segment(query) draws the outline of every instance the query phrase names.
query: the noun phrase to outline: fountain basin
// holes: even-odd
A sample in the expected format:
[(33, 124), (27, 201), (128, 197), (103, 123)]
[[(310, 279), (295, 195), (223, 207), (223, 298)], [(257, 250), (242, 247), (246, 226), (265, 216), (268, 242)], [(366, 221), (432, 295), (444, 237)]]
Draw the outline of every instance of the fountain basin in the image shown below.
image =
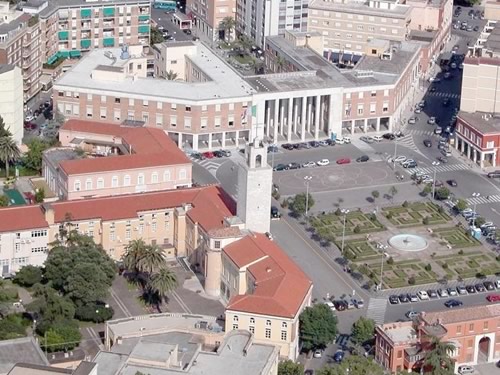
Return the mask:
[(420, 236), (411, 234), (401, 234), (391, 237), (388, 241), (389, 245), (397, 250), (402, 251), (415, 252), (424, 250), (428, 247), (428, 243), (426, 239)]

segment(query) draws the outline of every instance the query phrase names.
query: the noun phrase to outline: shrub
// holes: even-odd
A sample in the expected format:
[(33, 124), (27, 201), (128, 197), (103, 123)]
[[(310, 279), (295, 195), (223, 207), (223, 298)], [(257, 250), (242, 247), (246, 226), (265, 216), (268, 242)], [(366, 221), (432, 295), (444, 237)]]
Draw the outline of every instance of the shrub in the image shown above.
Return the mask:
[(336, 208), (338, 209), (333, 213), (337, 216), (340, 216), (342, 213), (340, 208)]
[(500, 255), (497, 255), (496, 258), (496, 260), (500, 262)]
[(423, 219), (423, 223), (424, 225), (428, 225), (430, 221), (428, 217), (426, 217)]
[(448, 269), (448, 264), (447, 263), (443, 263), (442, 266), (443, 269)]
[(393, 218), (393, 214), (390, 210), (386, 215), (386, 218), (389, 220)]
[(379, 191), (375, 190), (376, 191), (372, 191), (371, 194), (374, 199), (379, 198), (380, 194)]
[(19, 270), (14, 277), (13, 282), (21, 286), (30, 287), (42, 281), (42, 268), (31, 265), (26, 265)]
[(101, 304), (88, 304), (75, 308), (75, 318), (82, 321), (89, 321), (97, 323), (101, 323), (112, 318), (114, 312), (111, 307), (107, 307)]
[(369, 220), (373, 222), (375, 222), (377, 219), (376, 214), (372, 213), (368, 215)]
[(424, 267), (426, 271), (431, 271), (432, 269), (432, 268), (431, 264), (428, 264)]
[(345, 251), (345, 254), (344, 255), (346, 259), (351, 260), (355, 260), (357, 258), (356, 254), (355, 254), (351, 251)]
[(464, 255), (464, 251), (462, 249), (458, 251), (458, 255)]
[(485, 278), (486, 276), (483, 272), (479, 272), (475, 274), (476, 278)]
[(356, 235), (357, 234), (361, 233), (361, 229), (358, 224), (354, 229), (353, 231)]
[(408, 282), (410, 285), (414, 285), (416, 284), (416, 280), (414, 276), (412, 276), (408, 278)]
[(17, 301), (19, 300), (19, 296), (17, 290), (13, 288), (3, 288), (1, 289), (0, 290), (0, 302), (6, 302)]
[(394, 260), (393, 257), (389, 257), (389, 259), (387, 259), (387, 263), (388, 265), (392, 265), (394, 264)]
[(281, 203), (281, 207), (286, 209), (288, 206), (288, 201), (287, 199), (283, 199), (283, 201)]
[(444, 214), (445, 212), (444, 208), (441, 206), (439, 206), (438, 209), (438, 213), (440, 214)]
[(405, 200), (402, 205), (403, 208), (404, 206), (406, 209), (409, 205), (408, 201)]

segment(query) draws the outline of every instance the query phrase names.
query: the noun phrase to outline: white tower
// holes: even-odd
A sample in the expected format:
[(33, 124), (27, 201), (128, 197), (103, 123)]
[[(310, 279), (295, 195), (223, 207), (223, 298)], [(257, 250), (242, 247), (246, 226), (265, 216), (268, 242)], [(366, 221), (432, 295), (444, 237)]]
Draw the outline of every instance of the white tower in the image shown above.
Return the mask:
[(238, 190), (237, 215), (245, 224), (247, 229), (262, 233), (270, 231), (270, 216), (271, 204), (272, 182), (272, 169), (267, 162), (267, 145), (263, 143), (256, 137), (253, 143), (246, 144), (245, 155), (245, 163), (241, 163), (238, 172)]

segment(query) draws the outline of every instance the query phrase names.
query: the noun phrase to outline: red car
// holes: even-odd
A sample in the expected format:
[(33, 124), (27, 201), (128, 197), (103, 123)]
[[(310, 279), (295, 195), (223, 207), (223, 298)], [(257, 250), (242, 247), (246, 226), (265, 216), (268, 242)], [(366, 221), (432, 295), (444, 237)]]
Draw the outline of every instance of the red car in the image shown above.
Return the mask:
[(348, 164), (352, 161), (348, 158), (341, 158), (343, 159), (339, 159), (335, 162), (338, 164)]
[(37, 128), (37, 125), (34, 123), (29, 122), (25, 122), (24, 125), (24, 129), (29, 130), (33, 130)]
[(500, 294), (491, 294), (486, 297), (486, 299), (490, 302), (500, 302)]
[(206, 152), (205, 152), (202, 154), (205, 158), (210, 159), (214, 158), (215, 156), (213, 152), (209, 151), (208, 151)]

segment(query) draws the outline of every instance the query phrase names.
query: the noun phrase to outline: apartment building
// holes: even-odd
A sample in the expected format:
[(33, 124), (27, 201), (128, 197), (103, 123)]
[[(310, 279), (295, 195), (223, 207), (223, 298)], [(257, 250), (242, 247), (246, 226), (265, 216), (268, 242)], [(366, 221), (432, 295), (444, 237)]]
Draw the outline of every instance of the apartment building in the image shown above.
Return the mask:
[(498, 338), (500, 334), (500, 304), (470, 307), (457, 310), (451, 310), (428, 313), (422, 312), (417, 320), (417, 324), (410, 322), (387, 323), (376, 328), (375, 360), (393, 373), (400, 371), (413, 371), (418, 372), (422, 367), (427, 352), (432, 349), (431, 343), (432, 337), (437, 337), (443, 342), (448, 342), (454, 345), (455, 349), (451, 355), (455, 363), (455, 370), (461, 365), (467, 364), (471, 365), (488, 362), (494, 362), (500, 358), (500, 342)]
[(466, 57), (464, 61), (460, 107), (462, 111), (471, 113), (476, 112), (481, 112), (494, 114), (500, 112), (500, 99), (497, 94), (500, 89), (500, 58), (480, 57)]
[(80, 57), (82, 53), (97, 48), (115, 47), (127, 44), (140, 44), (144, 45), (149, 43), (151, 6), (150, 1), (142, 0), (120, 0), (102, 1), (80, 0), (53, 0), (49, 1), (29, 0), (23, 7), (23, 11), (39, 16), (40, 21), (42, 62), (53, 65), (60, 59)]
[(14, 65), (5, 64), (5, 65), (0, 64), (0, 115), (4, 122), (6, 130), (7, 129), (11, 132), (13, 140), (18, 144), (21, 144), (24, 132), (23, 127), (24, 114), (23, 105), (23, 79), (21, 69)]
[[(196, 35), (202, 36), (211, 41), (215, 41), (224, 37), (228, 40), (228, 35), (225, 35), (226, 30), (224, 30), (219, 26), (226, 16), (236, 20), (236, 0), (186, 0), (186, 15), (192, 19), (192, 28), (196, 30)], [(232, 29), (232, 39), (236, 35)]]
[(191, 175), (192, 165), (189, 159), (161, 129), (114, 125), (89, 121), (69, 120), (59, 131), (59, 141), (63, 147), (50, 149), (44, 152), (42, 160), (42, 174), (51, 190), (61, 199), (70, 200), (102, 196), (106, 196), (191, 187)]
[(401, 4), (397, 1), (373, 0), (362, 1), (354, 0), (331, 1), (325, 0), (312, 0), (309, 5), (308, 26), (308, 31), (315, 31), (323, 35), (325, 43), (324, 49), (338, 52), (361, 55), (372, 40), (380, 39), (394, 41), (404, 41), (408, 38), (409, 28), (412, 17), (412, 10), (410, 6)]
[[(250, 140), (252, 120), (252, 93), (256, 91), (229, 66), (204, 45), (198, 42), (173, 42), (173, 49), (184, 48), (183, 59), (163, 63), (177, 66), (176, 70), (184, 80), (180, 81), (171, 81), (147, 76), (147, 56), (142, 53), (142, 46), (132, 46), (126, 51), (118, 48), (92, 51), (54, 84), (54, 105), (69, 119), (82, 119), (102, 121), (118, 124), (128, 121), (135, 121), (146, 126), (164, 130), (178, 143), (179, 147), (193, 149), (207, 148), (232, 147)], [(169, 49), (170, 44), (156, 46)]]
[(38, 17), (21, 12), (7, 2), (2, 1), (0, 4), (0, 64), (8, 64), (18, 66), (22, 71), (23, 95), (22, 100), (25, 102), (39, 92), (41, 88), (40, 83), (41, 70), (42, 66), (41, 61), (41, 42), (40, 23)]
[[(275, 141), (285, 139), (289, 141), (298, 138), (305, 140), (308, 133), (313, 132), (315, 139), (326, 136), (331, 137), (362, 132), (394, 131), (401, 125), (402, 111), (411, 104), (411, 99), (414, 97), (419, 75), (419, 65), (420, 47), (416, 44), (382, 41), (382, 48), (373, 48), (357, 62), (353, 69), (340, 69), (333, 64), (325, 61), (317, 51), (322, 50), (316, 39), (322, 37), (317, 33), (296, 33), (286, 31), (284, 37), (270, 37), (266, 39), (265, 60), (267, 68), (276, 69), (282, 74), (260, 76), (250, 79), (259, 93), (254, 100), (257, 104), (258, 114), (257, 121), (264, 124), (264, 133)], [(325, 53), (327, 59), (331, 58), (330, 53)], [(276, 64), (279, 56), (281, 65)]]

